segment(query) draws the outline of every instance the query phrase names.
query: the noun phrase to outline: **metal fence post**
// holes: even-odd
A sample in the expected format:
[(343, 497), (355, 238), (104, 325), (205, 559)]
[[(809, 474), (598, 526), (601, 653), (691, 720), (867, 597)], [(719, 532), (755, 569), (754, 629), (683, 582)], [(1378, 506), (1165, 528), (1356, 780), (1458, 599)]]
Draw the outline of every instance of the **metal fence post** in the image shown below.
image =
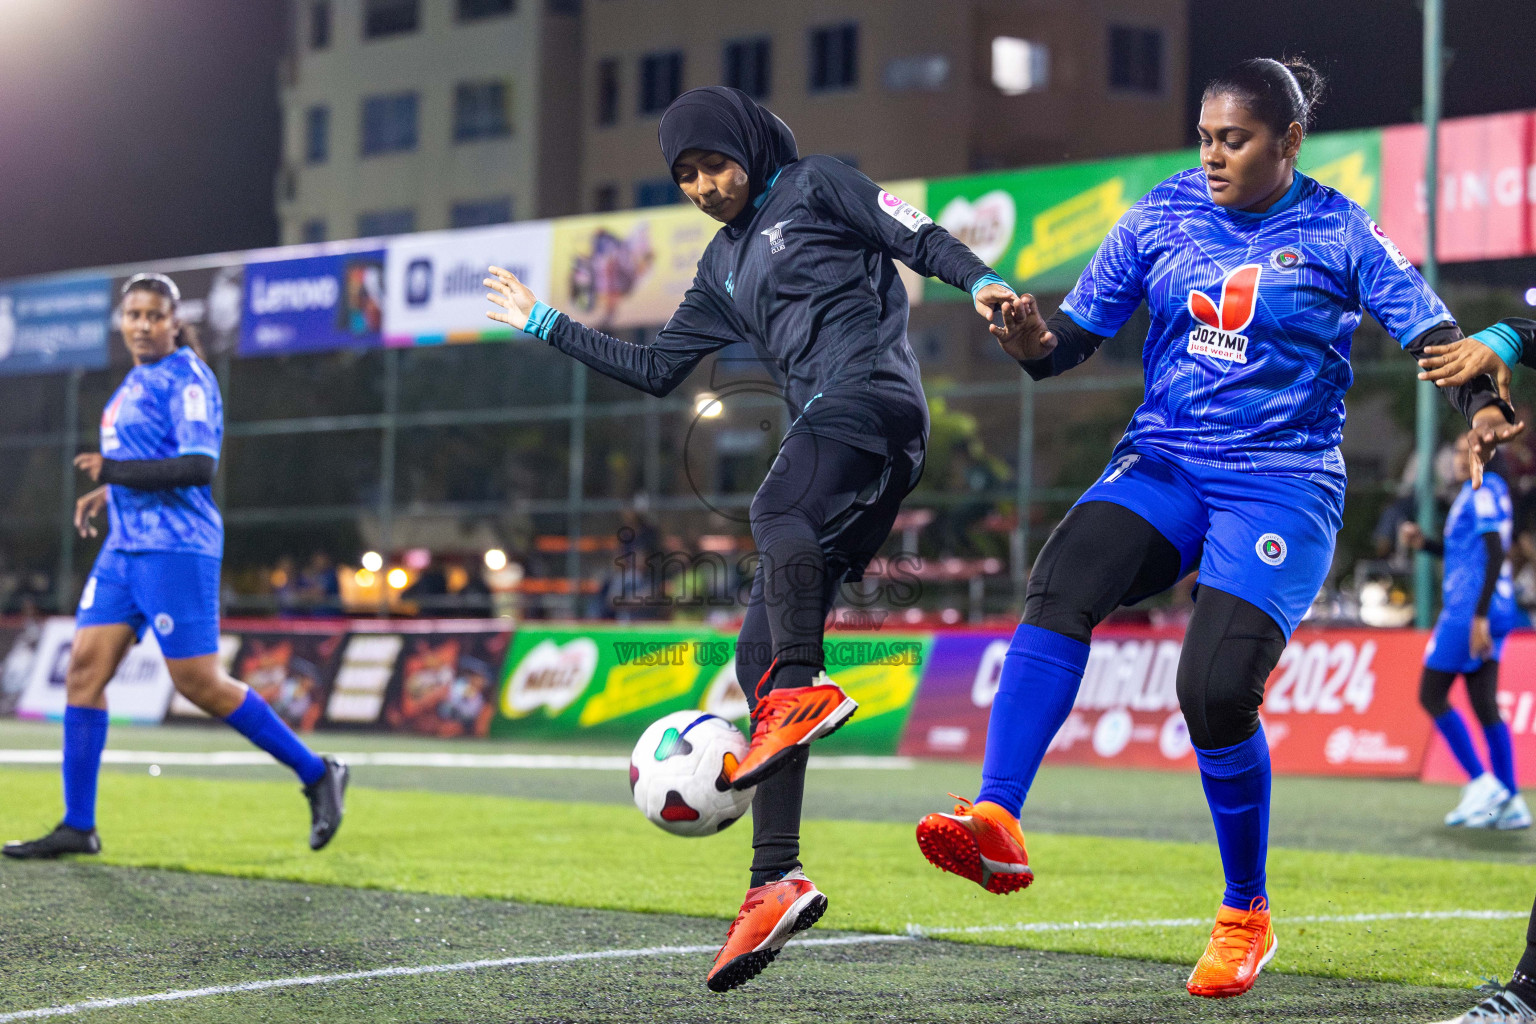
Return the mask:
[(73, 459), (79, 446), (79, 401), (83, 370), (75, 367), (66, 376), (64, 383), (64, 422), (62, 435), (60, 467), (60, 549), (55, 582), (55, 609), (60, 614), (66, 614), (72, 602), (75, 543), (75, 532), (73, 523), (75, 496)]
[[(1424, 66), (1423, 90), (1426, 136), (1425, 193), (1427, 209), (1425, 254), (1422, 273), (1428, 288), (1436, 290), (1438, 283), (1437, 238), (1438, 202), (1438, 136), (1441, 102), (1442, 66), (1442, 10), (1440, 0), (1424, 0), (1423, 46)], [(1439, 408), (1436, 387), (1430, 382), (1418, 381), (1416, 394), (1417, 522), (1427, 534), (1436, 527), (1435, 485), (1433, 465), (1438, 430)], [(1432, 558), (1427, 551), (1420, 551), (1415, 559), (1414, 589), (1416, 626), (1427, 629), (1433, 622), (1435, 598)]]
[(571, 403), (573, 407), (570, 429), (568, 457), (568, 490), (567, 499), (568, 545), (566, 567), (571, 599), (570, 612), (573, 618), (579, 614), (581, 602), (581, 554), (579, 547), (582, 531), (582, 505), (584, 485), (587, 371), (586, 365), (574, 361), (571, 385)]
[(389, 610), (389, 593), (388, 574), (393, 542), (393, 518), (396, 483), (396, 456), (399, 408), (400, 349), (390, 348), (383, 353), (384, 363), (383, 425), (381, 443), (380, 495), (378, 504), (380, 553), (384, 560), (383, 570), (385, 577), (379, 589), (380, 614), (387, 614)]
[(1029, 568), (1030, 518), (1032, 495), (1034, 428), (1034, 406), (1033, 381), (1022, 372), (1019, 376), (1019, 419), (1016, 494), (1016, 525), (1012, 545), (1013, 565), (1012, 569), (1015, 612), (1022, 615), (1027, 588)]

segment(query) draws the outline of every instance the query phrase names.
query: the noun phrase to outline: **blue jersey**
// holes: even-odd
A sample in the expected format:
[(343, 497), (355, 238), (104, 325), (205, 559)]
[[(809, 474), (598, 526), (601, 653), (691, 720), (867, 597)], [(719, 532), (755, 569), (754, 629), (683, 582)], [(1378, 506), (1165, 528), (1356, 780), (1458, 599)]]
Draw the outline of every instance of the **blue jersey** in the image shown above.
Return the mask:
[[(1474, 490), (1470, 481), (1463, 485), (1451, 507), (1445, 522), (1443, 600), (1445, 613), (1466, 621), (1473, 615), (1483, 586), (1487, 557), (1483, 535), (1493, 533), (1498, 535), (1505, 550), (1509, 550), (1512, 534), (1512, 504), (1507, 483), (1497, 474), (1485, 473), (1483, 487)], [(1490, 619), (1512, 618), (1515, 611), (1513, 580), (1507, 558), (1502, 564), (1489, 611)]]
[(1062, 310), (1085, 329), (1105, 337), (1113, 335), (1145, 300), (1152, 320), (1144, 351), (1145, 394), (1120, 446), (1155, 447), (1183, 459), (1231, 470), (1290, 473), (1344, 472), (1338, 449), (1345, 415), (1343, 398), (1353, 379), (1348, 357), (1352, 337), (1366, 309), (1404, 346), (1430, 327), (1455, 318), (1357, 203), (1299, 173), (1287, 194), (1262, 215), (1224, 209), (1211, 202), (1202, 169), (1179, 173), (1159, 185), (1121, 217), (1063, 303)]
[[(223, 428), (221, 395), (212, 372), (190, 349), (182, 348), (154, 363), (133, 367), (102, 412), (100, 446), (103, 457), (114, 460), (160, 460), (194, 453), (219, 458)], [(104, 548), (125, 551), (158, 551), (223, 556), (223, 525), (208, 485), (152, 490), (110, 484), (108, 501), (110, 531)]]

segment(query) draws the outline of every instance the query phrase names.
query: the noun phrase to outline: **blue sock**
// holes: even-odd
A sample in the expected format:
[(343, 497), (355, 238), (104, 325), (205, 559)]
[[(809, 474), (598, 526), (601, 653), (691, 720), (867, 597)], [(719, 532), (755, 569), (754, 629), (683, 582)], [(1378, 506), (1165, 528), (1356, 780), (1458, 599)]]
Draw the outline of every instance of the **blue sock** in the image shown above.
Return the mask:
[(1003, 664), (999, 688), (991, 707), (981, 789), (977, 801), (992, 801), (1017, 816), (1051, 741), (1068, 716), (1081, 683), (1090, 650), (1088, 645), (1055, 632), (1022, 623), (1016, 630)]
[(1492, 771), (1504, 786), (1513, 794), (1518, 792), (1514, 766), (1510, 732), (1507, 725), (1501, 720), (1491, 725), (1484, 725), (1483, 729), (1488, 749)]
[(1474, 747), (1469, 733), (1461, 716), (1453, 707), (1434, 719), (1435, 725), (1470, 780), (1484, 774), (1484, 768)]
[(1203, 785), (1212, 814), (1226, 881), (1223, 904), (1247, 911), (1256, 897), (1267, 897), (1265, 885), (1271, 782), (1270, 757), (1264, 732), (1261, 727), (1252, 737), (1233, 746), (1211, 750), (1195, 750)]
[(224, 720), (253, 743), (293, 770), (305, 785), (311, 785), (325, 774), (325, 765), (272, 710), (253, 688), (248, 688), (243, 703)]
[(99, 768), (108, 730), (108, 714), (106, 710), (73, 706), (66, 706), (63, 720), (64, 728), (62, 769), (65, 810), (63, 823), (82, 832), (95, 829), (95, 813)]

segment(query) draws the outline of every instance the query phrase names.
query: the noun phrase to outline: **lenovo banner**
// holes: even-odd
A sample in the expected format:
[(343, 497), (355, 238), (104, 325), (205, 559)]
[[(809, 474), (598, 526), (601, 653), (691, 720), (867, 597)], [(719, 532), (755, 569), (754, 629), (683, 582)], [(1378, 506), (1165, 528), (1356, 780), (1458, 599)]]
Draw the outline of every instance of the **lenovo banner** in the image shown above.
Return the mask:
[[(1415, 702), (1425, 634), (1417, 631), (1301, 630), (1292, 639), (1268, 683), (1262, 715), (1276, 771), (1285, 773), (1409, 777), (1417, 776), (1428, 739), (1429, 723)], [(1176, 682), (1183, 637), (1179, 630), (1105, 629), (1095, 635), (1083, 683), (1068, 719), (1051, 744), (1048, 762), (1152, 768), (1194, 768), (1195, 760), (1177, 697)], [(900, 750), (906, 755), (979, 758), (985, 747), (988, 717), (1010, 639), (1007, 634), (938, 634)]]
[(239, 348), (240, 356), (284, 355), (342, 348), (362, 348), (380, 345), (384, 305), (384, 251), (378, 250), (248, 264), (245, 269), (243, 315)]

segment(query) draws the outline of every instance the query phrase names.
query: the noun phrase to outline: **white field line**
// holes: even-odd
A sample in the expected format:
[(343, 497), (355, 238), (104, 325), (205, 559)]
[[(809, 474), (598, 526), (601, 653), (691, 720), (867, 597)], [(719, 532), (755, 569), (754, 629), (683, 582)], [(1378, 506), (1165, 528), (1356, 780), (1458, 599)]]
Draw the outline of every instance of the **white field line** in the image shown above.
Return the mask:
[[(465, 769), (584, 770), (623, 772), (628, 768), (628, 759), (621, 756), (532, 754), (486, 754), (431, 752), (341, 752), (333, 755), (353, 766)], [(108, 749), (103, 754), (104, 764), (210, 767), (265, 766), (274, 764), (271, 756), (258, 750), (187, 752)], [(812, 756), (811, 761), (818, 769), (902, 771), (917, 767), (912, 758), (864, 756)], [(0, 764), (44, 765), (61, 763), (62, 755), (59, 749), (0, 749)]]
[[(285, 988), (305, 987), (352, 981), (460, 972), (507, 967), (714, 953), (718, 947), (712, 945), (616, 949), (542, 956), (516, 956), (503, 958), (252, 981), (235, 984), (93, 1000), (0, 1014), (0, 1023), (68, 1016), (92, 1010), (117, 1008)], [(957, 928), (908, 925), (906, 934), (889, 935), (867, 934), (796, 940), (796, 947), (818, 947), (915, 942), (934, 936), (1014, 931), (1037, 932), (1207, 926), (1210, 918), (1181, 918), (1084, 922), (1025, 922), (1009, 925)], [(1476, 920), (1506, 920), (1526, 917), (1526, 911), (1455, 910), (1441, 911), (1364, 914), (1286, 916), (1282, 923), (1368, 923), (1372, 922), (1463, 919)]]
[[(50, 1007), (0, 1014), (0, 1023), (72, 1015), (91, 1010), (128, 1007), (155, 1003), (176, 1002), (205, 997), (362, 980), (462, 972), (484, 969), (603, 960), (618, 960), (713, 953), (719, 948), (715, 945), (663, 946), (634, 949), (617, 949), (543, 956), (519, 956), (454, 963), (389, 968), (322, 975), (262, 980), (219, 986), (169, 991), (144, 995), (90, 1000)], [(796, 946), (839, 946), (880, 943), (901, 943), (917, 941), (909, 935), (853, 935), (797, 941)]]

